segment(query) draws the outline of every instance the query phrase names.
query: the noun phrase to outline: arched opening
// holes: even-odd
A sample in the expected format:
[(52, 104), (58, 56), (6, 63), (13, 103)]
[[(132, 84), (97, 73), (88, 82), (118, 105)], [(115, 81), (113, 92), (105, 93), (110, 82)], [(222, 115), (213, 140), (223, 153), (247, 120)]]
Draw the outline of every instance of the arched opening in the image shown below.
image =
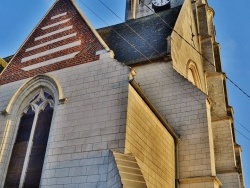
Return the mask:
[(41, 89), (39, 94), (34, 97), (23, 111), (23, 114), (20, 120), (18, 129), (9, 164), (4, 186), (5, 188), (14, 187), (19, 187), (34, 188), (39, 187), (42, 171), (46, 149), (48, 140), (49, 133), (52, 119), (54, 106), (54, 100), (51, 94)]
[(31, 107), (30, 107), (28, 111), (21, 116), (19, 127), (14, 146), (13, 146), (11, 158), (10, 160), (7, 174), (4, 187), (18, 187), (19, 185), (20, 180), (26, 152), (27, 151), (28, 143), (30, 136), (32, 126), (34, 119), (35, 114)]
[(193, 70), (189, 68), (188, 71), (188, 80), (194, 84), (195, 85), (196, 85), (193, 71), (191, 71)]
[(201, 89), (201, 82), (197, 67), (195, 63), (191, 61), (188, 63), (187, 70), (187, 76), (188, 80), (199, 88)]
[[(60, 104), (63, 104), (67, 102), (67, 99), (65, 98), (64, 97), (63, 91), (61, 85), (54, 77), (47, 75), (39, 75), (29, 80), (20, 87), (13, 96), (9, 102), (5, 110), (1, 112), (3, 113), (2, 114), (6, 115), (10, 113), (11, 110), (13, 110), (13, 108), (18, 107), (25, 99), (23, 96), (29, 95), (32, 92), (37, 89), (42, 88), (47, 88), (51, 91), (53, 92), (55, 99), (54, 97), (54, 101), (59, 101)], [(15, 104), (14, 106), (12, 105)]]

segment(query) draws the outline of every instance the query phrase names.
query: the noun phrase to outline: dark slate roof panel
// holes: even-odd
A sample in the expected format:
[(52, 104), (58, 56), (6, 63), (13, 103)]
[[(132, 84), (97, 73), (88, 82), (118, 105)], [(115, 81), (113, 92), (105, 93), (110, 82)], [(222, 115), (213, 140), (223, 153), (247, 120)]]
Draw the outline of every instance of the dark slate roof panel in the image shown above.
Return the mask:
[(97, 30), (100, 35), (107, 44), (111, 50), (113, 50), (115, 54), (115, 59), (128, 65), (134, 64), (140, 62), (146, 61), (148, 57), (148, 59), (154, 59), (167, 56), (169, 49), (167, 49), (167, 37), (171, 35), (172, 31), (178, 16), (181, 8), (181, 6), (164, 11), (158, 14), (161, 18), (154, 14), (144, 17), (137, 19), (129, 20), (124, 23), (119, 24)]
[(4, 67), (0, 65), (0, 75), (1, 73), (4, 69)]
[(2, 59), (5, 60), (8, 64), (14, 55), (11, 55)]

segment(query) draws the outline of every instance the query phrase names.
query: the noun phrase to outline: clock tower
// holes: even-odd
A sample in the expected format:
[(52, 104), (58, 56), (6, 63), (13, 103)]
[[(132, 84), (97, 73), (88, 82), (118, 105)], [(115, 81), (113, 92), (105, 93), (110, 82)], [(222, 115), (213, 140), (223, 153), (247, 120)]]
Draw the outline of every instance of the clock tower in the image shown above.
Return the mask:
[(157, 13), (168, 9), (176, 7), (182, 4), (184, 0), (126, 0), (126, 14), (125, 18), (126, 20), (139, 18), (142, 17), (153, 14), (155, 12)]
[(126, 0), (126, 14), (125, 18), (126, 20), (139, 18), (142, 17), (153, 14), (155, 12), (152, 12), (152, 0)]

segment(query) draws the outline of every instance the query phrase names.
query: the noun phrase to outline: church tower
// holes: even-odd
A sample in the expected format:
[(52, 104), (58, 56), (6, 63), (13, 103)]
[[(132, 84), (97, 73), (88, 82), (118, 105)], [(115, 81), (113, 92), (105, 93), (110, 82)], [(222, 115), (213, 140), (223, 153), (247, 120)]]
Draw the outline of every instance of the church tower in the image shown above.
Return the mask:
[(137, 0), (127, 0), (126, 5), (126, 13), (125, 11), (126, 16), (126, 20), (133, 19), (134, 19), (145, 16), (149, 15), (153, 13), (150, 9), (152, 9), (151, 2), (151, 0), (143, 0), (145, 1)]
[(158, 12), (162, 11), (179, 6), (179, 5), (183, 4), (183, 0), (127, 0), (126, 5), (125, 19), (127, 20), (131, 19), (135, 19), (153, 14), (154, 12), (158, 13)]

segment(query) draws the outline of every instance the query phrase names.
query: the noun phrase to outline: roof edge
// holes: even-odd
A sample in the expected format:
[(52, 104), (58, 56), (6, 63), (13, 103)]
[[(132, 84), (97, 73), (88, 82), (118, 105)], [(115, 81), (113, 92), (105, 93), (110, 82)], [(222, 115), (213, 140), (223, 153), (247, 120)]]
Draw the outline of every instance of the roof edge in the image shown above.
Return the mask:
[[(108, 46), (97, 32), (90, 23), (86, 16), (85, 16), (79, 8), (78, 5), (73, 1), (75, 0), (69, 0), (77, 10), (86, 23), (89, 27), (93, 33), (97, 38), (103, 47), (104, 47), (109, 53), (110, 49)], [(22, 48), (27, 41), (34, 32), (38, 27), (40, 24), (48, 14), (60, 0), (56, 0), (55, 2), (49, 9), (36, 25), (30, 33), (22, 43), (21, 45), (15, 53), (9, 62), (6, 66), (5, 69), (6, 69), (18, 53)]]
[[(107, 52), (111, 51), (107, 44), (106, 43), (101, 37), (94, 27), (93, 27), (91, 23), (82, 11), (74, 0), (70, 0), (75, 8), (76, 8), (79, 13), (88, 26), (91, 30), (95, 36), (99, 41), (103, 47), (104, 47)], [(61, 0), (56, 0), (59, 1)]]
[(6, 69), (11, 63), (14, 58), (22, 48), (27, 41), (37, 28), (43, 20), (52, 9), (59, 0), (57, 0), (45, 14), (36, 25), (30, 33), (22, 43), (21, 45), (12, 57), (11, 59), (5, 68)]

